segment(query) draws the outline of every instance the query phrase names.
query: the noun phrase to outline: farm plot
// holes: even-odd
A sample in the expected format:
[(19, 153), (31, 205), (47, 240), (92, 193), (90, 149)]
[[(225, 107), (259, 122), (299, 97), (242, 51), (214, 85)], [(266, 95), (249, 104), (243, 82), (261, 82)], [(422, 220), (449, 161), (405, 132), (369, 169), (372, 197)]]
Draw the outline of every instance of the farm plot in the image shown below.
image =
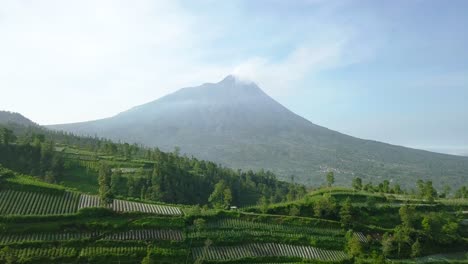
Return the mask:
[(268, 223), (247, 221), (247, 220), (229, 218), (225, 218), (214, 222), (209, 222), (207, 225), (208, 228), (221, 229), (241, 229), (243, 230), (248, 229), (267, 230), (277, 232), (295, 233), (304, 234), (314, 234), (332, 236), (340, 236), (344, 235), (343, 231), (339, 229), (327, 228), (320, 228), (299, 226), (285, 225)]
[(224, 246), (204, 248), (202, 247), (192, 249), (192, 255), (194, 259), (217, 260), (229, 260), (260, 257), (296, 257), (304, 259), (312, 259), (324, 261), (340, 261), (348, 258), (347, 254), (343, 251), (331, 250), (325, 250), (308, 246), (297, 246), (284, 244), (270, 243), (260, 244), (256, 243), (254, 244), (249, 244), (237, 246)]
[(147, 229), (142, 230), (133, 230), (129, 231), (110, 234), (106, 235), (103, 239), (114, 240), (160, 240), (183, 241), (184, 238), (182, 231), (176, 230), (167, 230)]
[[(108, 207), (118, 212), (137, 212), (150, 213), (164, 215), (182, 215), (182, 211), (176, 207), (160, 205), (134, 202), (126, 201), (122, 200), (114, 199), (112, 203)], [(90, 195), (82, 194), (80, 198), (79, 209), (90, 207), (102, 207), (99, 197), (94, 195)]]
[(184, 237), (183, 232), (178, 230), (143, 229), (145, 230), (134, 230), (123, 232), (105, 234), (102, 232), (92, 232), (70, 233), (45, 233), (47, 232), (36, 233), (20, 234), (6, 233), (0, 234), (0, 245), (5, 245), (14, 243), (48, 241), (65, 241), (86, 239), (95, 238), (99, 238), (101, 237), (106, 240), (160, 240), (183, 241)]
[(84, 239), (100, 236), (100, 232), (96, 232), (90, 233), (92, 232), (70, 233), (48, 233), (42, 232), (40, 233), (16, 234), (0, 234), (0, 244), (8, 244), (26, 242), (50, 241), (64, 241)]
[(87, 257), (100, 256), (111, 255), (116, 256), (114, 255), (119, 255), (123, 256), (132, 254), (140, 256), (142, 256), (146, 255), (147, 249), (146, 247), (141, 246), (139, 247), (89, 247), (83, 248), (80, 252), (80, 257)]
[(92, 195), (82, 194), (80, 197), (80, 199), (78, 209), (81, 209), (91, 207), (101, 207), (101, 202), (98, 196)]
[(7, 190), (3, 191), (0, 191), (0, 214), (5, 215), (55, 215), (72, 214), (77, 212), (79, 200), (79, 194), (74, 192), (52, 193), (32, 192), (28, 192), (12, 190)]
[(63, 257), (72, 257), (77, 255), (77, 250), (73, 248), (65, 247), (55, 247), (53, 248), (33, 248), (15, 249), (11, 249), (11, 254), (21, 259), (35, 258), (44, 257), (54, 258)]
[(346, 239), (343, 237), (334, 237), (318, 235), (313, 235), (298, 233), (277, 232), (268, 230), (252, 230), (246, 229), (244, 230), (210, 230), (199, 232), (190, 232), (188, 235), (189, 238), (200, 239), (222, 237), (236, 238), (241, 239), (247, 237), (253, 237), (258, 239), (267, 237), (270, 238), (279, 238), (277, 239), (289, 238), (298, 241), (302, 238), (314, 239), (320, 241), (331, 241), (344, 244)]
[(179, 208), (175, 207), (161, 205), (151, 204), (140, 203), (114, 199), (112, 205), (111, 203), (111, 207), (114, 211), (121, 212), (138, 212), (151, 213), (163, 215), (182, 215), (182, 211)]

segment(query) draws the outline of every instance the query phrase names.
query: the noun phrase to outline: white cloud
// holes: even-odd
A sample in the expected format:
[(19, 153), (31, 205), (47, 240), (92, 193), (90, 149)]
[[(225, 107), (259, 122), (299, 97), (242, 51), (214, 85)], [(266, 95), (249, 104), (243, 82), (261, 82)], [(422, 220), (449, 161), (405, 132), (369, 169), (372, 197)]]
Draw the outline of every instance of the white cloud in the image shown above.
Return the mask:
[(269, 93), (279, 95), (286, 92), (290, 92), (296, 82), (303, 80), (305, 76), (314, 74), (321, 70), (341, 65), (343, 63), (342, 52), (345, 41), (340, 40), (330, 43), (322, 43), (318, 46), (309, 45), (297, 48), (293, 51), (284, 59), (280, 61), (273, 61), (260, 57), (256, 57), (248, 60), (235, 67), (232, 73), (243, 78), (253, 80), (266, 89)]
[[(0, 109), (17, 111), (42, 124), (73, 122), (107, 117), (134, 106), (160, 97), (179, 88), (219, 80), (231, 72), (253, 80), (258, 83), (269, 93), (279, 95), (301, 80), (321, 70), (349, 63), (349, 59), (343, 51), (349, 40), (350, 35), (327, 28), (320, 28), (328, 36), (296, 43), (284, 59), (246, 54), (230, 57), (229, 52), (236, 49), (243, 50), (235, 44), (217, 44), (219, 40), (228, 39), (231, 31), (246, 25), (225, 25), (211, 21), (209, 17), (195, 14), (176, 1), (171, 0), (157, 1), (146, 0), (136, 1), (95, 1), (91, 0), (75, 1), (46, 0), (42, 1), (25, 1), (5, 0), (0, 11), (0, 80)], [(243, 21), (240, 14), (224, 14), (235, 17), (229, 21)], [(224, 54), (223, 58), (207, 60), (212, 54)], [(314, 35), (320, 32), (316, 30), (304, 33)]]

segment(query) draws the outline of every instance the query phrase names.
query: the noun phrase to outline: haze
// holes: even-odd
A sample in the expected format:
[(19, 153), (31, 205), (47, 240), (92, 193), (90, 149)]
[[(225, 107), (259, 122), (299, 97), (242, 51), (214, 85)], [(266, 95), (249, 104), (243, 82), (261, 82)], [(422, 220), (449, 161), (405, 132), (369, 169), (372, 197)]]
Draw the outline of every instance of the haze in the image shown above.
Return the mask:
[(435, 151), (459, 154), (468, 153), (468, 108), (465, 103), (468, 96), (468, 37), (466, 32), (468, 5), (467, 1), (293, 1), (137, 1), (3, 1), (0, 6), (0, 109), (18, 112), (41, 124), (67, 123), (103, 118), (152, 100), (181, 88), (218, 80), (231, 73), (256, 82), (267, 93), (293, 111), (317, 124), (358, 137)]

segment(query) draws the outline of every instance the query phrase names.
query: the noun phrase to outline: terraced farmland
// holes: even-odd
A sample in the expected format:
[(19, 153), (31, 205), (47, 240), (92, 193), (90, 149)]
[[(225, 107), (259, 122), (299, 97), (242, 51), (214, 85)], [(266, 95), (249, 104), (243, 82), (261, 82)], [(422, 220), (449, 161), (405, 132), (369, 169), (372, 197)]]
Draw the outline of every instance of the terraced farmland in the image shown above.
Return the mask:
[(82, 194), (80, 197), (80, 199), (78, 209), (81, 209), (91, 207), (101, 207), (101, 202), (98, 196), (92, 195)]
[(97, 232), (88, 232), (70, 233), (72, 232), (56, 233), (44, 232), (38, 233), (16, 234), (10, 234), (6, 233), (0, 234), (0, 245), (26, 242), (49, 241), (63, 241), (87, 239), (92, 238), (99, 239), (123, 241), (124, 240), (162, 240), (181, 241), (184, 239), (183, 232), (179, 230), (149, 229), (145, 229), (141, 230), (133, 230), (122, 232), (111, 233)]
[(344, 251), (330, 250), (325, 250), (309, 246), (299, 246), (283, 244), (271, 243), (260, 244), (254, 243), (256, 244), (250, 244), (235, 246), (218, 246), (205, 248), (201, 247), (192, 249), (192, 255), (194, 259), (217, 260), (231, 260), (249, 258), (274, 257), (295, 257), (305, 259), (311, 259), (325, 261), (340, 261), (348, 258), (348, 255)]
[(184, 239), (183, 232), (178, 230), (159, 230), (153, 229), (149, 230), (145, 229), (146, 230), (134, 230), (105, 235), (105, 239), (114, 240), (164, 240), (181, 241)]
[(328, 241), (334, 244), (345, 245), (345, 238), (343, 237), (315, 235), (311, 235), (298, 233), (284, 233), (272, 231), (258, 230), (250, 230), (246, 229), (244, 230), (211, 230), (199, 232), (192, 232), (188, 234), (188, 238), (198, 239), (211, 238), (224, 237), (228, 237), (231, 239), (242, 239), (246, 237), (251, 237), (254, 239), (277, 239), (281, 240), (285, 238), (288, 238), (295, 241), (301, 241), (301, 239), (306, 238), (307, 244), (310, 244), (310, 238), (321, 242)]
[(140, 203), (114, 199), (111, 207), (114, 211), (121, 212), (138, 212), (151, 213), (165, 215), (182, 215), (182, 211), (179, 208), (175, 207), (161, 205), (151, 204)]
[[(134, 202), (114, 199), (112, 203), (108, 207), (118, 212), (139, 212), (156, 214), (165, 215), (182, 215), (182, 211), (176, 207), (160, 205)], [(80, 198), (79, 209), (90, 207), (100, 207), (102, 206), (98, 196), (82, 194)]]
[(331, 235), (335, 236), (339, 236), (344, 235), (343, 231), (339, 229), (323, 227), (313, 227), (297, 226), (277, 224), (259, 222), (255, 222), (239, 219), (226, 218), (218, 221), (208, 223), (207, 226), (208, 228), (219, 229), (241, 229), (268, 230), (278, 232), (294, 233), (307, 234)]
[(65, 257), (72, 257), (77, 255), (77, 251), (75, 248), (65, 247), (55, 247), (51, 248), (32, 248), (16, 249), (12, 249), (12, 253), (20, 259), (27, 258), (33, 258), (46, 257), (50, 258)]
[(135, 247), (88, 247), (84, 248), (81, 250), (79, 255), (82, 257), (105, 256), (106, 255), (127, 255), (130, 253), (140, 256), (142, 256), (146, 255), (147, 249), (147, 248), (142, 246), (139, 246)]
[(0, 191), (0, 214), (5, 215), (60, 215), (76, 213), (78, 209), (79, 193), (72, 192), (54, 193), (32, 192), (28, 192), (12, 190)]
[(25, 242), (46, 241), (63, 241), (83, 239), (94, 237), (96, 237), (100, 234), (98, 232), (90, 233), (92, 232), (70, 233), (50, 233), (42, 232), (40, 233), (14, 234), (0, 234), (0, 244), (8, 244)]

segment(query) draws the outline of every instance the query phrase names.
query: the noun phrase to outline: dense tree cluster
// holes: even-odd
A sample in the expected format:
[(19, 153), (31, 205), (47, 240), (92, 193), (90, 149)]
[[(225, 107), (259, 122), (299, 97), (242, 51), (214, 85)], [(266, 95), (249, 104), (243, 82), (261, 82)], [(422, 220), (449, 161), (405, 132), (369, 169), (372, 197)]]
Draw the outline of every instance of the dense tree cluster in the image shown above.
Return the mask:
[(352, 180), (352, 186), (354, 190), (358, 191), (365, 190), (363, 191), (374, 192), (384, 193), (395, 194), (400, 194), (404, 193), (399, 184), (395, 184), (391, 185), (390, 181), (386, 180), (385, 180), (381, 183), (374, 185), (370, 182), (366, 184), (365, 185), (363, 181), (361, 178), (357, 177)]
[(460, 219), (456, 215), (445, 212), (433, 212), (425, 213), (417, 212), (414, 206), (404, 205), (399, 210), (401, 224), (395, 227), (393, 233), (386, 233), (381, 240), (382, 250), (383, 254), (387, 256), (401, 257), (419, 257), (425, 250), (435, 246), (441, 247), (455, 244), (461, 240), (459, 223)]
[(291, 184), (278, 181), (273, 173), (266, 171), (255, 172), (251, 171), (237, 171), (220, 166), (215, 163), (182, 156), (178, 156), (176, 152), (170, 153), (163, 152), (157, 150), (148, 150), (151, 163), (149, 169), (142, 168), (136, 174), (124, 176), (118, 168), (113, 170), (111, 177), (111, 190), (116, 195), (126, 196), (170, 203), (193, 204), (211, 204), (215, 207), (226, 207), (230, 205), (255, 204), (263, 196), (267, 197), (269, 201), (276, 202), (283, 201), (291, 192)]
[(16, 137), (10, 129), (2, 128), (0, 133), (2, 138), (0, 146), (0, 162), (3, 166), (22, 173), (38, 176), (48, 182), (59, 182), (64, 170), (64, 162), (62, 156), (58, 153), (54, 151), (54, 143), (51, 141), (46, 141), (44, 135), (38, 134), (33, 134), (28, 137), (22, 137), (21, 140)]
[[(234, 205), (256, 204), (263, 196), (267, 198), (269, 202), (276, 202), (296, 199), (305, 193), (305, 188), (299, 185), (278, 181), (272, 172), (262, 170), (257, 172), (236, 170), (229, 169), (211, 162), (197, 159), (193, 157), (181, 156), (178, 149), (168, 153), (135, 145), (116, 143), (96, 138), (80, 137), (68, 134), (44, 130), (45, 134), (36, 134), (38, 128), (30, 127), (16, 138), (11, 130), (3, 129), (2, 138), (8, 138), (7, 143), (0, 144), (0, 163), (6, 167), (16, 171), (37, 176), (49, 182), (59, 182), (64, 172), (64, 160), (68, 160), (72, 164), (80, 167), (79, 157), (75, 157), (70, 160), (66, 155), (54, 150), (56, 143), (64, 144), (94, 152), (97, 164), (91, 168), (96, 174), (100, 187), (99, 191), (104, 202), (109, 202), (113, 195), (145, 199), (170, 203), (191, 204), (199, 204), (203, 205), (209, 202), (215, 207)], [(139, 160), (143, 167), (131, 174), (122, 173), (118, 164), (111, 160), (99, 161), (99, 155), (108, 155), (124, 161)]]

